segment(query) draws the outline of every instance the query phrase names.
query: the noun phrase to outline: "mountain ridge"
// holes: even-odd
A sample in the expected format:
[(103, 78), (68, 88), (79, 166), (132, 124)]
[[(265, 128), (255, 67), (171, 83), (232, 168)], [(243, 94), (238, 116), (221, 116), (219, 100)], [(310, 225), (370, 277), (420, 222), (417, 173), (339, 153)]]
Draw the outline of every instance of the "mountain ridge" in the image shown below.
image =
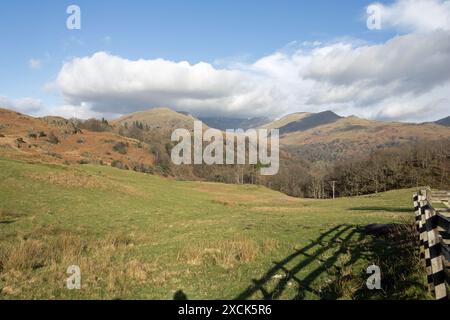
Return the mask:
[(110, 122), (112, 125), (121, 126), (131, 126), (134, 122), (138, 122), (149, 127), (151, 129), (164, 129), (173, 130), (179, 128), (193, 129), (193, 121), (199, 120), (190, 114), (180, 111), (174, 111), (173, 109), (166, 107), (158, 107), (160, 108), (155, 108), (139, 111), (124, 115), (121, 117)]
[[(330, 162), (364, 156), (378, 150), (409, 144), (414, 144), (420, 141), (433, 141), (443, 139), (450, 139), (450, 127), (435, 123), (425, 123), (419, 124), (413, 123), (387, 122), (364, 119), (353, 116), (342, 117), (330, 111), (316, 113), (296, 112), (260, 126), (258, 128), (278, 128), (280, 132), (280, 144), (282, 151), (299, 156), (313, 162), (318, 161), (326, 161)], [(111, 122), (110, 132), (95, 133), (86, 131), (92, 138), (89, 143), (103, 145), (102, 140), (120, 141), (122, 136), (128, 137), (147, 142), (154, 145), (159, 144), (161, 149), (170, 144), (170, 134), (174, 129), (181, 128), (192, 130), (194, 122), (199, 119), (188, 113), (167, 108), (155, 108), (125, 115)], [(44, 152), (54, 152), (58, 154), (67, 155), (67, 159), (78, 160), (85, 159), (82, 155), (87, 153), (94, 154), (93, 158), (107, 162), (114, 161), (106, 148), (100, 154), (96, 156), (93, 144), (89, 150), (71, 140), (76, 134), (69, 133), (74, 130), (72, 121), (59, 117), (34, 118), (0, 108), (0, 134), (9, 135), (10, 143), (3, 143), (14, 147), (15, 139), (24, 138), (31, 151), (34, 143), (28, 137), (30, 129), (35, 131), (41, 127), (48, 133), (53, 129), (68, 143), (67, 150), (63, 147), (64, 143), (55, 146), (44, 144)], [(143, 158), (148, 163), (152, 163), (152, 157), (147, 155)], [(129, 142), (130, 150), (139, 144), (135, 142)], [(75, 157), (70, 156), (70, 150), (74, 150)], [(1, 138), (0, 145), (8, 139)], [(120, 159), (129, 162), (134, 159)], [(43, 143), (44, 138), (36, 140)], [(29, 150), (21, 148), (22, 153)], [(204, 124), (204, 129), (209, 128)], [(136, 154), (140, 154), (139, 149)]]
[(450, 116), (443, 118), (439, 120), (435, 121), (435, 123), (441, 125), (446, 126), (450, 126)]

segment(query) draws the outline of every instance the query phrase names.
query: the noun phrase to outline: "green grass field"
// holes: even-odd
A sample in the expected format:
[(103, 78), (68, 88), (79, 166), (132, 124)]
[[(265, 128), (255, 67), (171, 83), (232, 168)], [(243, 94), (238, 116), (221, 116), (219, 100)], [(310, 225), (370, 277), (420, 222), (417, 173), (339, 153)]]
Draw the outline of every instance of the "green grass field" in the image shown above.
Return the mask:
[[(376, 239), (363, 233), (363, 227), (370, 223), (410, 223), (414, 220), (411, 201), (412, 190), (400, 190), (368, 196), (330, 200), (295, 199), (259, 186), (176, 181), (155, 176), (93, 165), (73, 166), (30, 164), (9, 160), (0, 160), (0, 299), (31, 299), (171, 299), (185, 295), (190, 299), (388, 299), (428, 298), (423, 275), (413, 250), (397, 247), (389, 239)], [(371, 291), (365, 288), (365, 269), (373, 262), (382, 268), (382, 291)], [(80, 265), (82, 290), (66, 290), (67, 267), (71, 265)]]

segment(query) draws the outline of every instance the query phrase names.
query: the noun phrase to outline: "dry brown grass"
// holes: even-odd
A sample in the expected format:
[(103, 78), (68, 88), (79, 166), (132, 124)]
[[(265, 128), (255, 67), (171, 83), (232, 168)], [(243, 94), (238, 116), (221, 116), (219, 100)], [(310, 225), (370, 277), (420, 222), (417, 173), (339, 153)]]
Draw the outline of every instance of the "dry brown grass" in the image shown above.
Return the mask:
[(261, 250), (260, 246), (255, 241), (244, 238), (237, 238), (237, 239), (217, 241), (216, 243), (185, 247), (178, 255), (178, 260), (191, 265), (196, 265), (207, 264), (218, 265), (224, 268), (231, 268), (239, 263), (249, 263), (255, 261), (260, 254)]
[(275, 239), (266, 239), (265, 241), (264, 239), (262, 246), (264, 253), (267, 253), (272, 252), (278, 249), (279, 247), (279, 241)]
[[(154, 270), (154, 266), (135, 259), (129, 259), (129, 255), (134, 245), (134, 239), (122, 233), (112, 234), (103, 239), (93, 239), (77, 234), (53, 228), (38, 229), (26, 236), (21, 236), (11, 241), (1, 241), (0, 246), (0, 294), (11, 297), (18, 296), (22, 298), (33, 297), (39, 297), (39, 292), (35, 292), (41, 286), (51, 285), (56, 291), (61, 290), (59, 294), (64, 294), (67, 276), (67, 267), (71, 265), (79, 265), (82, 275), (82, 288), (99, 298), (106, 297), (123, 293), (130, 289), (134, 284), (146, 281), (149, 274)], [(58, 293), (54, 297), (45, 298), (58, 298)]]
[(105, 188), (105, 182), (100, 180), (96, 177), (77, 172), (74, 170), (63, 172), (58, 172), (36, 173), (27, 173), (26, 177), (35, 181), (49, 183), (54, 185), (58, 185), (66, 187), (77, 187), (100, 188)]
[[(88, 160), (95, 163), (101, 163), (109, 164), (115, 159), (121, 161), (129, 166), (134, 162), (141, 162), (149, 166), (154, 165), (154, 156), (148, 151), (149, 147), (146, 143), (142, 143), (143, 148), (138, 148), (136, 140), (119, 136), (113, 132), (92, 132), (88, 130), (83, 130), (83, 133), (72, 134), (73, 126), (69, 123), (61, 118), (48, 117), (44, 118), (35, 118), (21, 115), (15, 112), (4, 109), (0, 109), (0, 122), (3, 127), (1, 132), (5, 136), (0, 138), (0, 145), (2, 156), (7, 158), (28, 161), (48, 163), (67, 163), (76, 164), (81, 160), (85, 160), (84, 155), (89, 155)], [(130, 143), (129, 148), (126, 156), (120, 154), (114, 155), (114, 159), (111, 157), (112, 148), (111, 145), (102, 143), (106, 140), (115, 142)], [(31, 128), (35, 132), (44, 132), (48, 135), (52, 131), (57, 135), (60, 142), (59, 144), (50, 144), (47, 137), (42, 137), (32, 138), (28, 137)], [(16, 145), (16, 139), (21, 138), (26, 142), (19, 149)], [(59, 157), (50, 156), (49, 154), (59, 154)], [(82, 139), (85, 143), (77, 143)]]
[(132, 186), (123, 184), (104, 177), (100, 178), (92, 175), (81, 172), (71, 167), (69, 170), (58, 172), (34, 173), (26, 173), (24, 174), (26, 178), (36, 181), (64, 187), (79, 187), (90, 188), (100, 190), (115, 190), (120, 189), (122, 193), (133, 196), (149, 196), (149, 195)]

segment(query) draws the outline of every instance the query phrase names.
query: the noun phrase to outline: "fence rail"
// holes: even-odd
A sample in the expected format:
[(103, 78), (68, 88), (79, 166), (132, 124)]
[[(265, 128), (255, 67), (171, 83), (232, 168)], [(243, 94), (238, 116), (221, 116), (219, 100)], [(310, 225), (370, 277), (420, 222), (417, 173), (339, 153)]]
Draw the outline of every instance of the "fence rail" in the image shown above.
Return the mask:
[[(434, 297), (439, 300), (449, 299), (450, 271), (450, 211), (449, 207), (450, 197), (450, 191), (444, 191), (427, 189), (423, 189), (413, 194), (413, 199), (416, 222), (416, 227), (419, 234), (420, 252), (420, 256), (426, 269), (429, 288)], [(435, 209), (432, 204), (441, 203), (440, 208)]]

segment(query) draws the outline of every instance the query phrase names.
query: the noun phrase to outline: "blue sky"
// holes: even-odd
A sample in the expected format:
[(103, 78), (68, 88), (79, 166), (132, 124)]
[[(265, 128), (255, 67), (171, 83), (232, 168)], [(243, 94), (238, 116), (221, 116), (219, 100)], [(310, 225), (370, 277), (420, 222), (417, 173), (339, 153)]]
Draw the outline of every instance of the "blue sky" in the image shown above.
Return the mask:
[[(268, 57), (293, 46), (297, 50), (306, 42), (317, 42), (324, 46), (335, 42), (350, 44), (355, 47), (362, 43), (373, 45), (384, 44), (397, 35), (406, 35), (413, 32), (391, 28), (380, 30), (369, 30), (366, 25), (366, 8), (372, 1), (357, 0), (281, 1), (232, 0), (150, 1), (141, 0), (127, 1), (118, 0), (112, 1), (95, 0), (85, 1), (19, 1), (0, 1), (0, 38), (3, 46), (0, 52), (0, 67), (2, 74), (0, 81), (0, 96), (13, 101), (27, 98), (40, 100), (40, 110), (33, 109), (31, 113), (58, 112), (58, 105), (83, 105), (95, 114), (117, 115), (126, 109), (108, 110), (95, 99), (91, 101), (82, 94), (74, 99), (74, 94), (53, 85), (65, 64), (78, 57), (93, 57), (95, 53), (104, 52), (110, 57), (119, 57), (129, 62), (141, 59), (148, 61), (162, 59), (176, 63), (186, 60), (193, 66), (200, 62), (207, 62), (216, 70), (232, 69), (234, 65), (239, 65), (239, 72), (250, 68), (255, 73), (253, 64), (264, 57)], [(81, 9), (82, 30), (67, 30), (66, 25), (66, 7), (76, 3)], [(134, 107), (128, 111), (134, 111), (140, 104), (151, 107), (164, 102), (147, 95), (137, 102), (130, 102)], [(295, 111), (292, 98), (282, 112)], [(198, 92), (188, 94), (183, 91), (183, 101), (189, 101), (191, 94), (197, 99)], [(218, 112), (225, 114), (233, 113), (235, 100), (224, 112)], [(302, 101), (297, 108), (309, 109), (312, 105)], [(344, 113), (358, 110), (354, 106), (346, 111), (338, 106), (337, 110)], [(189, 102), (186, 109), (195, 112), (199, 107), (191, 106)], [(393, 5), (394, 1), (382, 1), (387, 6)], [(263, 106), (260, 112), (267, 112), (269, 107)], [(243, 116), (252, 116), (252, 112), (243, 112)], [(176, 107), (182, 107), (181, 102), (175, 101)], [(332, 101), (327, 105), (332, 106), (340, 102)], [(270, 115), (278, 115), (271, 108)], [(127, 104), (125, 97), (121, 104)], [(199, 112), (205, 112), (205, 106)], [(443, 1), (434, 0), (439, 4)]]

